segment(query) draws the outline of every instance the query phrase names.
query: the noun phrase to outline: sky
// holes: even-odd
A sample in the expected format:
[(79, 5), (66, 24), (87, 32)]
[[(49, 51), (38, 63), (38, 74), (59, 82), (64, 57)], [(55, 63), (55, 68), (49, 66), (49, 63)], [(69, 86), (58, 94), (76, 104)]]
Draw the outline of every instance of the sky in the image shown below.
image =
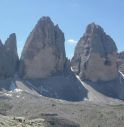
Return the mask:
[(76, 44), (79, 40), (85, 31), (87, 25), (90, 23), (94, 22), (104, 28), (104, 31), (112, 37), (116, 43), (117, 46), (119, 51), (123, 51), (124, 49), (124, 1), (122, 0), (0, 0), (0, 38), (4, 44), (5, 41), (11, 33), (16, 33), (17, 38), (17, 42), (19, 57), (21, 54), (21, 52), (24, 45), (29, 34), (32, 30), (36, 24), (39, 19), (43, 16), (49, 16), (55, 24), (59, 24), (60, 28), (64, 32), (65, 36), (65, 42), (66, 54), (68, 58), (72, 58)]

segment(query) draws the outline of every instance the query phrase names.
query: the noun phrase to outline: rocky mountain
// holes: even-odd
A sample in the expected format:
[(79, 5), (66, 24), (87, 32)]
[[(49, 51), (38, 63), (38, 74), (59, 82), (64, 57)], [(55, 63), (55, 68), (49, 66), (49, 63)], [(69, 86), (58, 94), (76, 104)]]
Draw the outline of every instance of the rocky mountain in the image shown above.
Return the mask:
[(8, 76), (12, 76), (17, 73), (19, 61), (18, 53), (17, 52), (17, 47), (16, 36), (13, 32), (13, 35), (12, 33), (6, 41), (4, 47), (5, 47), (6, 57), (6, 62), (7, 60), (6, 65), (7, 63), (6, 67), (6, 71)]
[(25, 80), (26, 80), (25, 84), (31, 86), (42, 95), (55, 98), (69, 100), (73, 101), (82, 100), (86, 97), (86, 91), (84, 88), (76, 78), (72, 71), (71, 73), (70, 66), (70, 64), (66, 57), (65, 51), (64, 40), (65, 42), (64, 34), (61, 30), (58, 25), (54, 25), (50, 18), (48, 17), (42, 17), (38, 22), (33, 30), (30, 34), (25, 44), (20, 60), (19, 75)]
[(26, 126), (31, 127), (80, 127), (80, 125), (74, 122), (64, 118), (51, 116), (47, 116), (46, 118), (42, 118), (26, 119), (25, 117), (21, 117), (3, 116), (1, 114), (0, 119), (0, 126), (3, 127), (28, 127)]
[(3, 45), (1, 41), (0, 42), (0, 55), (1, 59), (0, 64), (0, 78), (5, 78), (5, 79), (10, 77), (14, 77), (15, 73), (16, 74), (18, 66), (19, 60), (17, 52), (16, 36), (13, 32), (13, 35), (12, 33), (6, 41), (4, 45)]
[(21, 74), (23, 78), (31, 78), (29, 79), (36, 78), (44, 78), (52, 75), (59, 72), (63, 72), (65, 70), (66, 64), (67, 59), (66, 59), (64, 43), (65, 40), (63, 32), (61, 30), (58, 25), (55, 26), (49, 17), (42, 17), (38, 22), (33, 30), (30, 34), (25, 44), (24, 48), (22, 52), (20, 63), (20, 74)]
[(123, 127), (124, 125), (124, 76), (123, 72), (124, 58), (124, 53), (117, 53), (117, 48), (113, 39), (108, 35), (104, 31), (99, 25), (92, 23), (87, 26), (86, 31), (79, 41), (75, 49), (74, 57), (72, 58), (71, 63), (66, 57), (64, 42), (64, 34), (61, 30), (58, 25), (54, 25), (54, 24), (49, 17), (42, 17), (38, 22), (30, 34), (26, 42), (22, 52), (20, 60), (19, 60), (17, 52), (16, 38), (16, 34), (11, 34), (4, 44), (0, 41), (0, 113), (0, 126), (5, 127), (9, 126), (16, 127), (16, 126), (21, 127), (35, 127), (33, 126), (40, 127), (40, 126), (47, 127), (80, 127), (84, 126), (93, 127), (116, 127), (114, 126)]
[[(4, 44), (4, 46), (0, 40), (0, 55), (1, 59), (0, 64), (0, 78), (5, 80), (0, 80), (0, 89), (3, 91), (14, 91), (18, 87), (22, 89), (26, 89), (30, 88), (34, 90), (38, 95), (42, 95), (48, 97), (70, 101), (78, 101), (87, 100), (104, 102), (109, 101), (113, 98), (124, 100), (124, 77), (118, 69), (118, 65), (122, 65), (123, 53), (117, 54), (117, 48), (112, 38), (104, 32), (103, 28), (102, 28), (94, 23), (89, 24), (86, 29), (86, 31), (79, 41), (75, 49), (74, 56), (71, 61), (71, 67), (69, 61), (66, 57), (64, 42), (65, 41), (64, 34), (61, 30), (58, 25), (54, 25), (54, 24), (49, 17), (42, 17), (38, 22), (30, 34), (26, 42), (22, 52), (20, 60), (19, 60), (17, 52), (16, 39), (15, 34), (11, 34)], [(18, 77), (20, 80), (20, 82), (18, 82)], [(11, 78), (15, 76), (17, 78)]]
[(79, 74), (82, 79), (90, 80), (94, 82), (101, 81), (109, 81), (114, 79), (118, 77), (118, 70), (116, 61), (117, 55), (117, 48), (114, 41), (113, 41), (111, 37), (107, 35), (101, 27), (93, 23), (88, 25), (86, 31), (79, 41), (75, 49), (74, 57), (73, 57), (71, 62), (73, 70), (78, 74)]
[(0, 76), (2, 79), (5, 75), (5, 72), (3, 71), (4, 69), (3, 70), (4, 64), (4, 60), (3, 62), (4, 58), (4, 47), (1, 40), (0, 41), (0, 58), (3, 60), (0, 60)]
[[(65, 51), (64, 40), (64, 34), (61, 30), (58, 25), (54, 25), (54, 24), (49, 17), (42, 17), (38, 22), (30, 34), (26, 42), (22, 52), (20, 60), (19, 60), (17, 52), (16, 39), (15, 34), (11, 34), (4, 44), (4, 46), (0, 40), (0, 56), (2, 59), (0, 62), (0, 78), (3, 78), (7, 81), (0, 81), (1, 90), (8, 90), (13, 91), (17, 87), (21, 87), (21, 89), (27, 89), (27, 87), (32, 88), (36, 92), (41, 95), (49, 97), (71, 101), (81, 101), (87, 99), (93, 101), (98, 101), (107, 102), (111, 100), (110, 97), (124, 100), (124, 78), (122, 74), (118, 72), (118, 67), (119, 61), (118, 57), (122, 58), (123, 55), (117, 55), (117, 48), (112, 38), (104, 32), (103, 28), (102, 28), (94, 23), (89, 24), (86, 29), (86, 31), (79, 41), (75, 49), (74, 56), (71, 61), (71, 68), (69, 60), (67, 60)], [(16, 78), (9, 80), (8, 77), (13, 77), (19, 72), (20, 83), (18, 83)]]
[(124, 52), (120, 52), (119, 54), (118, 52), (118, 63), (119, 69), (123, 74), (124, 72)]
[(91, 88), (87, 87), (89, 92), (90, 92), (93, 87), (93, 91), (94, 90), (106, 96), (114, 98), (124, 99), (124, 80), (122, 75), (118, 72), (117, 53), (117, 48), (112, 38), (104, 32), (103, 28), (100, 27), (100, 26), (93, 23), (92, 23), (87, 26), (86, 31), (79, 41), (75, 49), (74, 57), (72, 58), (71, 63), (73, 71), (80, 77), (82, 81), (91, 87)]

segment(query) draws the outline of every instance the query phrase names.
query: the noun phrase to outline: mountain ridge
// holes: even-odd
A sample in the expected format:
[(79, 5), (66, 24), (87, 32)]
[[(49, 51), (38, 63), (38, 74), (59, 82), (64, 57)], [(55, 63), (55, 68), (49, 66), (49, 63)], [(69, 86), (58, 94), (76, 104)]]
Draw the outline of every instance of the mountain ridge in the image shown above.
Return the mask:
[[(64, 43), (65, 41), (64, 34), (61, 30), (58, 25), (54, 25), (50, 18), (51, 17), (43, 16), (37, 23), (31, 33), (30, 33), (24, 46), (20, 60), (19, 60), (17, 52), (16, 38), (15, 34), (11, 34), (4, 45), (0, 41), (0, 48), (5, 47), (6, 51), (6, 55), (9, 62), (8, 68), (5, 72), (4, 80), (10, 78), (9, 82), (15, 82), (19, 80), (26, 86), (30, 87), (40, 94), (44, 96), (71, 101), (82, 101), (88, 99), (93, 101), (91, 95), (89, 98), (89, 93), (93, 93), (90, 90), (96, 91), (94, 96), (98, 97), (97, 92), (109, 98), (119, 99), (124, 100), (124, 80), (122, 75), (119, 71), (118, 66), (120, 66), (118, 57), (122, 55), (118, 55), (117, 48), (115, 43), (111, 37), (105, 33), (102, 27), (93, 23), (89, 24), (86, 29), (86, 31), (77, 44), (75, 51), (74, 57), (72, 58), (71, 62), (67, 59), (65, 49)], [(5, 89), (1, 83), (1, 89)], [(84, 86), (80, 81), (87, 85)], [(18, 83), (14, 86), (19, 87)], [(10, 87), (7, 82), (7, 88)], [(79, 76), (79, 78), (76, 77)]]

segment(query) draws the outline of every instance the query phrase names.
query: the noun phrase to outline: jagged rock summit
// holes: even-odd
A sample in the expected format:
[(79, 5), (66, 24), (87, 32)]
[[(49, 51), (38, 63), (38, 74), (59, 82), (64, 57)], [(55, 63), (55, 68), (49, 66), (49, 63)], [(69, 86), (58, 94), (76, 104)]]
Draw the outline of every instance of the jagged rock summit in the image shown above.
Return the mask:
[(22, 53), (20, 61), (19, 73), (21, 77), (24, 80), (29, 81), (24, 84), (31, 86), (32, 87), (42, 95), (50, 97), (68, 100), (75, 101), (83, 100), (86, 96), (87, 91), (84, 88), (76, 78), (74, 74), (71, 71), (69, 64), (69, 62), (66, 57), (64, 44), (65, 38), (64, 39), (64, 34), (61, 30), (58, 25), (54, 25), (50, 18), (48, 17), (42, 17), (38, 22), (31, 33), (30, 34), (26, 42), (23, 50)]
[(17, 44), (16, 37), (15, 33), (14, 33), (9, 36), (9, 37), (6, 41), (4, 47), (5, 45), (6, 55), (6, 62), (7, 66), (6, 64), (6, 69), (8, 73), (8, 77), (10, 74), (10, 76), (16, 74), (18, 70), (19, 60), (18, 54), (17, 51)]
[(3, 45), (1, 41), (0, 42), (0, 58), (1, 56), (0, 65), (0, 78), (5, 78), (14, 77), (15, 73), (16, 74), (18, 66), (19, 60), (17, 52), (17, 47), (16, 36), (14, 32), (13, 35), (12, 33), (6, 41), (4, 45)]
[[(75, 49), (74, 57), (72, 58), (71, 63), (73, 71), (80, 77), (84, 85), (87, 84), (85, 87), (88, 91), (89, 94), (91, 92), (93, 95), (95, 91), (96, 92), (97, 92), (94, 97), (98, 98), (98, 100), (100, 99), (98, 93), (105, 95), (105, 96), (115, 98), (124, 100), (124, 77), (120, 72), (119, 74), (118, 63), (118, 59), (117, 48), (112, 38), (104, 32), (104, 31), (100, 26), (93, 23), (92, 23), (87, 26), (86, 31), (79, 41)], [(104, 96), (101, 100), (103, 100)]]
[(78, 43), (75, 49), (74, 57), (73, 57), (71, 62), (73, 70), (76, 73), (84, 80), (89, 80), (93, 82), (104, 81), (108, 81), (116, 79), (118, 76), (118, 69), (116, 60), (117, 58), (117, 48), (114, 41), (113, 40), (110, 36), (108, 36), (100, 26), (95, 24), (96, 23), (92, 23), (87, 26), (85, 34), (81, 38)]
[(38, 22), (33, 30), (30, 34), (26, 42), (23, 50), (22, 53), (20, 61), (20, 73), (23, 78), (27, 78), (31, 79), (38, 78), (44, 78), (52, 75), (59, 72), (63, 72), (65, 68), (67, 59), (66, 59), (64, 43), (65, 40), (63, 32), (61, 30), (58, 25), (55, 26), (49, 17), (42, 17)]

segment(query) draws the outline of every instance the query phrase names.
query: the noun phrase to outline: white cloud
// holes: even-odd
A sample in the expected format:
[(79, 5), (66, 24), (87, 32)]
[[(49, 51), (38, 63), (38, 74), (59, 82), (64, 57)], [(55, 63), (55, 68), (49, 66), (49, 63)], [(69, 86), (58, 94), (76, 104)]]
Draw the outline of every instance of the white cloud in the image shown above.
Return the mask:
[(73, 39), (70, 39), (66, 41), (68, 42), (66, 43), (71, 44), (77, 44), (77, 41)]

